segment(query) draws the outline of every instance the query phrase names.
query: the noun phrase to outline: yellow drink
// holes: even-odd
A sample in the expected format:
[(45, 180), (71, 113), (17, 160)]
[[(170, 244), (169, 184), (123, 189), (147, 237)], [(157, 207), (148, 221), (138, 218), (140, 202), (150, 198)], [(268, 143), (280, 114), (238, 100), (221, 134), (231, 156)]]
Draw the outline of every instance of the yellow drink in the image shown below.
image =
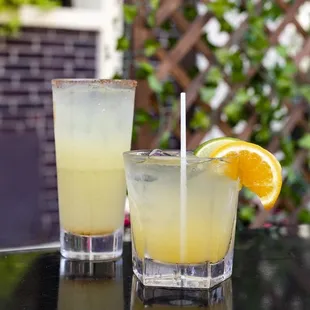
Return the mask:
[[(91, 146), (76, 151), (71, 148), (68, 150), (66, 142), (58, 146), (59, 150), (58, 155), (59, 161), (58, 170), (59, 201), (61, 206), (60, 211), (60, 219), (62, 227), (66, 230), (75, 234), (86, 235), (104, 235), (112, 233), (123, 225), (125, 196), (124, 194), (126, 189), (123, 165), (123, 163), (112, 157), (105, 156), (105, 149)], [(72, 156), (72, 151), (77, 156)], [(102, 155), (97, 157), (93, 154)]]
[[(136, 274), (145, 285), (155, 285), (160, 282), (156, 276), (152, 279), (150, 274), (144, 275), (142, 270), (138, 270), (143, 262), (150, 265), (148, 270), (156, 270), (157, 276), (161, 273), (158, 266), (167, 266), (163, 270), (162, 279), (172, 277), (171, 282), (161, 284), (165, 286), (180, 286), (174, 282), (174, 271), (170, 264), (178, 264), (184, 266), (200, 265), (208, 271), (208, 265), (222, 264), (223, 260), (231, 255), (234, 241), (236, 215), (239, 187), (239, 183), (225, 176), (224, 171), (229, 164), (218, 160), (199, 159), (193, 156), (188, 156), (187, 173), (187, 192), (185, 225), (182, 227), (180, 203), (180, 159), (176, 157), (148, 157), (144, 155), (138, 155), (134, 152), (125, 153), (126, 175), (130, 207), (132, 228), (132, 237), (134, 245), (134, 269), (137, 265)], [(181, 236), (181, 231), (185, 231), (183, 240)], [(221, 272), (226, 272), (225, 267), (221, 268)], [(193, 286), (196, 280), (198, 286), (198, 279), (193, 279)], [(164, 274), (171, 268), (169, 275)]]
[(56, 80), (53, 85), (54, 119), (59, 206), (61, 233), (62, 254), (66, 257), (85, 259), (110, 259), (121, 255), (122, 249), (122, 234), (123, 226), (126, 188), (122, 153), (130, 148), (133, 117), (135, 87), (136, 83), (132, 81), (94, 80)]

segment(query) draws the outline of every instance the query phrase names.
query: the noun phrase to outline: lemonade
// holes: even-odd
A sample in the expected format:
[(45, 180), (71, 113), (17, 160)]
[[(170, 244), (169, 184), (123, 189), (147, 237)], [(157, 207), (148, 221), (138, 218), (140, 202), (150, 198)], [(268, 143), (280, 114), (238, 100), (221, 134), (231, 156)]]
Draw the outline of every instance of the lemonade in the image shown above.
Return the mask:
[[(64, 159), (69, 152), (65, 145), (59, 147), (60, 151), (58, 157), (60, 158), (58, 168), (59, 201), (61, 206), (66, 206), (60, 208), (60, 219), (62, 226), (65, 230), (75, 234), (86, 235), (102, 235), (111, 234), (122, 226), (123, 218), (124, 195), (126, 188), (124, 176), (124, 170), (121, 164), (111, 157), (110, 159), (104, 157), (104, 147), (101, 151), (93, 147), (85, 148), (84, 158), (74, 158), (66, 163)], [(101, 159), (102, 163), (96, 163), (94, 157), (91, 161), (92, 154), (102, 154)], [(104, 163), (110, 164), (110, 167), (104, 167)], [(84, 154), (81, 150), (80, 154)]]
[[(181, 266), (197, 265), (201, 264), (202, 269), (212, 265), (222, 264), (223, 260), (231, 254), (233, 243), (239, 187), (239, 181), (228, 178), (224, 173), (226, 166), (230, 164), (221, 160), (200, 159), (193, 156), (187, 158), (187, 189), (185, 237), (184, 243), (180, 238), (181, 225), (180, 218), (180, 158), (174, 156), (148, 157), (146, 152), (129, 152), (125, 153), (126, 175), (131, 214), (132, 230), (135, 257), (134, 262), (134, 271), (144, 284), (156, 285), (157, 280), (148, 278), (138, 267), (142, 264), (146, 269), (159, 270), (157, 263), (167, 266), (166, 270), (173, 264)], [(163, 270), (162, 279), (169, 278), (174, 273), (173, 269), (167, 273)], [(198, 277), (192, 280), (194, 285), (208, 286), (208, 283), (200, 284)], [(165, 283), (166, 286), (177, 286), (172, 278)], [(222, 274), (214, 274), (214, 277), (223, 276)]]
[[(60, 223), (62, 231), (62, 253), (65, 257), (98, 259), (111, 258), (115, 255), (120, 256), (122, 249), (122, 235), (126, 187), (122, 153), (130, 148), (133, 117), (134, 98), (136, 82), (132, 81), (86, 80), (55, 80), (53, 84), (54, 120), (59, 203)], [(96, 237), (91, 242), (87, 241), (87, 237)], [(95, 253), (88, 257), (86, 252)], [(110, 235), (110, 239), (103, 238)], [(78, 240), (79, 235), (82, 239)]]

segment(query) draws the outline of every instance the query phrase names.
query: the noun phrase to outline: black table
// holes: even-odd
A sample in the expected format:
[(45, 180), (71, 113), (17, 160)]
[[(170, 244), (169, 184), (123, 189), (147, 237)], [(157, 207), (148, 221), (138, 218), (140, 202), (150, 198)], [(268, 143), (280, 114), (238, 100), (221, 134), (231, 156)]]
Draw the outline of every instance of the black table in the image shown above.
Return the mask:
[[(133, 281), (132, 272), (130, 242), (125, 242), (123, 258), (115, 263), (101, 263), (91, 264), (83, 262), (70, 262), (61, 258), (57, 249), (47, 249), (7, 252), (0, 253), (0, 309), (13, 310), (13, 309), (36, 310), (52, 309), (65, 310), (141, 309), (151, 306), (155, 309), (179, 309), (182, 304), (187, 310), (202, 308), (231, 310), (256, 309), (272, 310), (281, 309), (299, 310), (310, 309), (310, 226), (302, 226), (290, 231), (286, 228), (240, 232), (237, 233), (236, 240), (233, 277), (222, 285), (212, 290), (190, 291), (145, 288)], [(132, 289), (133, 282), (136, 290)]]

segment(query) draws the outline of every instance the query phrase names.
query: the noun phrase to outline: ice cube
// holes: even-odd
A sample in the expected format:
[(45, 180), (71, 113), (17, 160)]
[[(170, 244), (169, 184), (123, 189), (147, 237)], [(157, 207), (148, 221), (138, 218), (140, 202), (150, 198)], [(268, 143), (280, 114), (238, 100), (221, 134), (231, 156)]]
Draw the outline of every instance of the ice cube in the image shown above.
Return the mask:
[(163, 151), (159, 149), (155, 149), (151, 151), (148, 156), (150, 157), (155, 156), (172, 156), (172, 155)]
[(152, 182), (156, 180), (156, 177), (151, 175), (145, 174), (136, 174), (130, 177), (136, 181), (141, 182), (141, 181), (144, 182)]

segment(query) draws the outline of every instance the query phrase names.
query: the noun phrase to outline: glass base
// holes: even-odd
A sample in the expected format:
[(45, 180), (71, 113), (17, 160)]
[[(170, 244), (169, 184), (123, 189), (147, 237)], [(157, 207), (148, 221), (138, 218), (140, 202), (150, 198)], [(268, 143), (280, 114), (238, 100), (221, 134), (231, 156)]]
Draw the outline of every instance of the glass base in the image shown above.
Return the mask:
[(133, 270), (138, 279), (146, 286), (168, 287), (175, 288), (204, 289), (208, 289), (217, 285), (230, 277), (232, 273), (233, 257), (233, 250), (231, 249), (227, 254), (224, 259), (216, 263), (205, 262), (200, 264), (169, 264), (156, 261), (145, 257), (142, 261), (137, 255), (133, 255)]
[(143, 286), (139, 280), (135, 277), (133, 277), (131, 299), (132, 305), (132, 309), (140, 309), (149, 307), (158, 308), (163, 307), (169, 309), (173, 307), (188, 307), (196, 309), (200, 308), (221, 309), (232, 309), (232, 283), (230, 278), (217, 286), (209, 290), (191, 289), (182, 289), (182, 290), (157, 287), (149, 287)]
[(102, 261), (111, 260), (115, 260), (122, 256), (123, 242), (123, 228), (120, 228), (112, 234), (100, 236), (93, 236), (77, 235), (61, 229), (60, 235), (61, 251), (61, 255), (66, 258), (80, 260)]

